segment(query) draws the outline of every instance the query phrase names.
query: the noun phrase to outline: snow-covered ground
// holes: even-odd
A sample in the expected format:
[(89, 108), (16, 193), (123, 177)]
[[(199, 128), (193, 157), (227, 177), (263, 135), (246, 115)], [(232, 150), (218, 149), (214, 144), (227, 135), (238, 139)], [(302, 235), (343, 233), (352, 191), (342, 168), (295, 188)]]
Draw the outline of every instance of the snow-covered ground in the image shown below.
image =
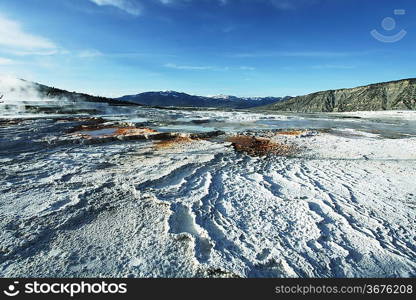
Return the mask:
[(363, 118), (386, 118), (384, 119), (393, 118), (409, 120), (416, 120), (416, 115), (415, 111), (359, 111), (355, 112), (335, 113), (331, 113), (335, 115), (348, 116), (355, 116)]
[[(305, 116), (261, 115), (241, 112), (193, 112), (149, 110), (135, 116), (156, 130), (170, 126), (161, 120), (170, 120), (176, 130), (186, 130), (193, 120), (206, 120), (215, 124), (191, 124), (202, 133), (208, 128), (223, 129), (227, 133), (221, 138), (187, 141), (162, 147), (150, 140), (97, 143), (74, 143), (74, 137), (68, 138), (67, 130), (80, 124), (80, 120), (33, 119), (0, 125), (0, 277), (17, 277), (39, 276), (50, 277), (94, 276), (113, 277), (404, 277), (416, 277), (416, 135), (406, 130), (413, 125), (414, 112), (400, 114), (401, 120), (392, 122), (388, 116), (377, 114), (375, 122), (366, 120), (372, 113), (353, 114), (366, 119), (338, 119), (331, 114), (314, 117), (303, 124)], [(293, 157), (253, 157), (235, 151), (225, 137), (239, 131), (253, 135), (266, 136), (277, 142), (293, 145), (299, 150)], [(298, 135), (280, 135), (269, 125), (284, 128), (315, 128)], [(257, 121), (265, 118), (274, 121), (256, 133)], [(386, 128), (389, 132), (387, 137), (377, 128)], [(132, 121), (132, 116), (120, 118)], [(325, 130), (315, 130), (329, 124)]]

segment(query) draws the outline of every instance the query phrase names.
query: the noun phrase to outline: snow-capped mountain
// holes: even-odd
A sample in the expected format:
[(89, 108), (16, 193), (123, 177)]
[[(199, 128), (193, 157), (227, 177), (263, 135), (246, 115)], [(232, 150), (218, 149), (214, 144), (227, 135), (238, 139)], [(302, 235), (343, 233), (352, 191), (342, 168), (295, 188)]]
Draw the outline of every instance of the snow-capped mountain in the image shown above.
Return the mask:
[(184, 93), (172, 91), (161, 91), (157, 92), (147, 92), (134, 95), (129, 95), (118, 98), (117, 100), (131, 102), (144, 105), (155, 106), (163, 106), (170, 107), (168, 106), (185, 107), (209, 107), (232, 108), (249, 108), (271, 104), (275, 103), (284, 99), (280, 97), (238, 97), (229, 95), (201, 96), (191, 95)]

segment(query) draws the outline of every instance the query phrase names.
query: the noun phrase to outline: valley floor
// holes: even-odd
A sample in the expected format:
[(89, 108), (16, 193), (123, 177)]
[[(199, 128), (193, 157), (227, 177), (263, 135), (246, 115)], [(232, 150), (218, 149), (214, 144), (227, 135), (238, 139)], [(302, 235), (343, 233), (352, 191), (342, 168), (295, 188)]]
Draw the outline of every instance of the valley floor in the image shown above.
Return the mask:
[(164, 147), (157, 147), (152, 140), (112, 142), (96, 144), (68, 143), (61, 137), (69, 126), (74, 126), (77, 122), (38, 119), (0, 127), (3, 138), (0, 156), (0, 277), (245, 277), (415, 277), (416, 270), (416, 137), (386, 138), (377, 134), (350, 129), (318, 130), (305, 130), (297, 135), (287, 135), (265, 130), (256, 134), (277, 142), (295, 146), (298, 151), (289, 157), (276, 156), (254, 157), (236, 151), (225, 138), (190, 140)]

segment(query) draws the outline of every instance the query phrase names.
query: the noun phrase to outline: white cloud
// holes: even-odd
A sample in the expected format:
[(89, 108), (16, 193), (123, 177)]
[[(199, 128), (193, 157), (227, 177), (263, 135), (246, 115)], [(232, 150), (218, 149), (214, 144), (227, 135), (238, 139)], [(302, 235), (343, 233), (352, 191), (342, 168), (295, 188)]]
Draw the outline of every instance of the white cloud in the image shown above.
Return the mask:
[(49, 49), (41, 50), (34, 50), (30, 51), (26, 50), (6, 49), (2, 49), (3, 51), (4, 52), (18, 56), (26, 56), (30, 55), (43, 56), (49, 56), (59, 54), (67, 54), (70, 52), (63, 50), (53, 49), (47, 50)]
[(15, 64), (17, 63), (13, 60), (6, 58), (4, 58), (0, 57), (0, 65), (10, 65)]
[(241, 70), (249, 71), (253, 71), (256, 69), (253, 67), (246, 66), (242, 66), (238, 68)]
[(16, 54), (42, 54), (46, 53), (49, 54), (58, 52), (57, 46), (52, 42), (46, 38), (25, 32), (21, 25), (17, 22), (0, 15), (0, 41), (1, 51)]
[(182, 65), (178, 65), (170, 63), (169, 63), (165, 65), (165, 67), (173, 69), (182, 70), (214, 70), (217, 68), (210, 66), (196, 66)]
[(303, 51), (299, 52), (295, 51), (291, 52), (292, 51), (273, 51), (269, 52), (257, 52), (239, 53), (227, 55), (230, 57), (237, 58), (253, 58), (266, 57), (264, 58), (271, 57), (299, 57), (314, 58), (345, 57), (368, 54), (368, 52), (339, 52), (333, 51), (335, 52), (327, 51)]
[(200, 66), (182, 65), (178, 65), (173, 63), (169, 63), (164, 65), (164, 67), (178, 70), (203, 71), (234, 71), (232, 70), (241, 71), (252, 71), (257, 70), (253, 67), (247, 66), (232, 67), (226, 66), (222, 67), (216, 66)]
[(310, 4), (315, 1), (307, 0), (270, 0), (270, 3), (275, 7), (280, 10), (292, 10), (304, 5), (309, 4)]
[(103, 53), (95, 49), (86, 49), (88, 50), (84, 50), (80, 52), (79, 52), (78, 56), (81, 58), (92, 58), (96, 57), (103, 56)]
[[(136, 16), (141, 14), (146, 2), (145, 0), (86, 0), (94, 3), (99, 6), (112, 6), (122, 10), (128, 13)], [(322, 0), (250, 0), (251, 2), (258, 3), (264, 3), (272, 6), (279, 10), (291, 10), (310, 5), (315, 4)], [(153, 2), (157, 2), (163, 5), (170, 6), (179, 5), (183, 6), (185, 4), (201, 2), (210, 2), (217, 5), (222, 6), (228, 5), (232, 3), (240, 3), (248, 0), (152, 0)]]
[(312, 66), (312, 69), (338, 69), (342, 70), (342, 69), (346, 70), (348, 69), (352, 69), (356, 68), (355, 66), (351, 65), (340, 65), (328, 64), (324, 64), (322, 65), (316, 65)]
[(139, 2), (138, 1), (126, 0), (89, 0), (99, 6), (113, 6), (125, 11), (126, 12), (133, 15), (140, 15), (141, 13), (141, 6)]

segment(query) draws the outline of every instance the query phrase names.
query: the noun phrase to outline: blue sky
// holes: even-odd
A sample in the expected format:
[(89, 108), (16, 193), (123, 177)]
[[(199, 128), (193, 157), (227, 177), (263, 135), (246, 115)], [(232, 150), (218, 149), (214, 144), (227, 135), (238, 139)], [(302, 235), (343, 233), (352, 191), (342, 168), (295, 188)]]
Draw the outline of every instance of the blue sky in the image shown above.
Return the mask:
[[(349, 87), (370, 83), (415, 77), (416, 63), (416, 2), (412, 0), (387, 1), (383, 0), (172, 0), (0, 0), (0, 74), (7, 74), (57, 87), (112, 97), (153, 90), (173, 90), (202, 95), (230, 94), (240, 96), (272, 96), (299, 95), (321, 90)], [(370, 33), (377, 29), (376, 37)]]

